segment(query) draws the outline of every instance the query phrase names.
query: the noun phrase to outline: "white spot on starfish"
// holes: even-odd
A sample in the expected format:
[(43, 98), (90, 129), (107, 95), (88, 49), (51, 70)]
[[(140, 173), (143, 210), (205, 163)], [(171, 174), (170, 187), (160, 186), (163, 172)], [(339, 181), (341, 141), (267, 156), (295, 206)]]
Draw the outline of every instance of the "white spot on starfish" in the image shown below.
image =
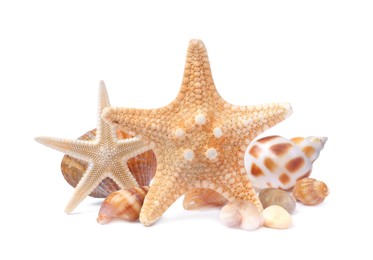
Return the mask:
[(206, 152), (206, 156), (208, 159), (213, 160), (217, 158), (218, 153), (215, 148), (209, 148)]
[(199, 125), (204, 125), (206, 122), (206, 117), (202, 114), (197, 114), (195, 117), (195, 122)]
[(221, 137), (223, 133), (221, 129), (222, 128), (217, 127), (213, 129), (213, 134), (216, 138), (220, 138)]
[(177, 138), (181, 138), (185, 136), (185, 132), (184, 129), (180, 128), (178, 128), (174, 131), (176, 132), (174, 133)]
[(193, 150), (189, 149), (185, 149), (187, 150), (184, 150), (184, 154), (183, 155), (185, 160), (190, 161), (192, 161), (194, 158), (194, 154)]
[(248, 118), (250, 119), (246, 119), (242, 120), (242, 123), (245, 125), (243, 126), (248, 126), (252, 124), (253, 120), (254, 119)]

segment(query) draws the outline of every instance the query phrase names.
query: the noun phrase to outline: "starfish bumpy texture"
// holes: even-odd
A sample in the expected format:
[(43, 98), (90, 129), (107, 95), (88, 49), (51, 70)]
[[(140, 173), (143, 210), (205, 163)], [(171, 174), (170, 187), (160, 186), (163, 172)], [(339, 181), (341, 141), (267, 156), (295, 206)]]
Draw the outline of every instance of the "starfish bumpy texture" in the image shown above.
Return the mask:
[(101, 118), (101, 114), (104, 108), (110, 106), (108, 95), (104, 84), (101, 80), (99, 91), (98, 121), (97, 128), (96, 139), (92, 141), (72, 140), (61, 139), (50, 137), (39, 137), (35, 138), (36, 141), (49, 147), (65, 153), (73, 157), (90, 162), (89, 166), (76, 187), (73, 195), (65, 209), (65, 213), (71, 213), (80, 203), (86, 197), (99, 185), (101, 181), (108, 177), (112, 179), (121, 189), (130, 188), (135, 186), (139, 186), (136, 180), (127, 167), (127, 160), (150, 149), (144, 142), (137, 138), (118, 140), (115, 129)]
[(187, 192), (195, 188), (206, 188), (215, 190), (229, 200), (244, 200), (251, 201), (261, 211), (262, 207), (248, 178), (244, 165), (244, 154), (248, 144), (259, 134), (283, 120), (291, 114), (291, 106), (287, 103), (275, 103), (266, 105), (250, 106), (234, 106), (222, 99), (217, 91), (212, 78), (207, 52), (203, 42), (199, 40), (191, 40), (188, 49), (182, 86), (176, 99), (167, 106), (157, 109), (149, 109), (106, 108), (103, 113), (103, 118), (117, 126), (121, 130), (134, 132), (152, 145), (157, 158), (158, 166), (157, 171), (143, 205), (140, 216), (140, 220), (144, 225), (148, 226), (155, 222), (174, 201)]

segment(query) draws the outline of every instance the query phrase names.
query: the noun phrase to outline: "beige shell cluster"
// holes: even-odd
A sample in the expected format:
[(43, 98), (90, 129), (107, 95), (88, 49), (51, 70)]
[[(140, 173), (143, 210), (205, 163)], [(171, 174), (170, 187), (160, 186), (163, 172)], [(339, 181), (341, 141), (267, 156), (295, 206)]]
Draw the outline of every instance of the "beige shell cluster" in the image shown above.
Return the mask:
[[(257, 140), (249, 145), (245, 159), (245, 164), (248, 169), (248, 176), (256, 187), (262, 188), (258, 195), (264, 209), (263, 212), (259, 212), (252, 203), (241, 201), (229, 201), (219, 193), (213, 190), (201, 188), (191, 190), (185, 195), (183, 207), (188, 210), (193, 210), (208, 207), (216, 207), (223, 206), (219, 216), (220, 220), (225, 226), (247, 230), (254, 230), (262, 226), (280, 229), (289, 228), (292, 224), (291, 214), (295, 211), (297, 200), (305, 205), (318, 205), (329, 195), (329, 190), (325, 183), (308, 177), (311, 172), (312, 163), (316, 160), (327, 139), (314, 137), (286, 139), (278, 136), (270, 136)], [(107, 178), (91, 193), (91, 197), (105, 198), (99, 211), (97, 222), (101, 224), (106, 224), (113, 220), (118, 219), (132, 222), (137, 220), (151, 181), (156, 171), (156, 159), (153, 151), (148, 151), (129, 160), (127, 165), (138, 182), (140, 186), (121, 190), (111, 179)], [(69, 184), (75, 187), (86, 170), (87, 163), (69, 156), (65, 155), (61, 164), (61, 169), (64, 177)], [(286, 168), (287, 162), (293, 162), (295, 158), (301, 158), (305, 163), (294, 172), (288, 171), (290, 181), (286, 183), (282, 182), (280, 172)], [(78, 140), (93, 140), (96, 133), (95, 129), (81, 136)], [(119, 139), (130, 138), (130, 135), (118, 130), (117, 135)], [(271, 165), (276, 165), (277, 169), (268, 167), (268, 157), (271, 161)]]
[[(249, 206), (246, 204), (231, 202), (224, 206), (221, 212), (220, 217), (221, 222), (227, 226), (250, 230), (257, 229), (262, 224), (267, 227), (279, 229), (285, 229), (291, 227), (292, 223), (292, 219), (291, 215), (295, 210), (297, 200), (305, 205), (318, 205), (328, 196), (329, 190), (325, 183), (309, 177), (312, 170), (312, 165), (319, 155), (327, 140), (327, 137), (298, 137), (289, 139), (279, 136), (269, 136), (256, 140), (249, 145), (245, 154), (244, 161), (247, 172), (252, 184), (261, 191), (258, 195), (264, 209), (260, 217), (248, 210)], [(202, 206), (207, 199), (203, 199), (193, 199)], [(217, 196), (211, 192), (215, 202)], [(206, 197), (207, 191), (202, 195)], [(194, 203), (194, 207), (198, 206)]]

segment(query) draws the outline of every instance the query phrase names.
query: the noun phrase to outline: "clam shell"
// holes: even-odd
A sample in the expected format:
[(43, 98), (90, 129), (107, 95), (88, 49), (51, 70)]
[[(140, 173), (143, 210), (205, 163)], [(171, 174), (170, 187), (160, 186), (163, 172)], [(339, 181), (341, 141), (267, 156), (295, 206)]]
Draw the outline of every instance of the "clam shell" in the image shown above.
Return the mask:
[(324, 200), (329, 194), (329, 190), (327, 186), (324, 182), (311, 178), (306, 178), (299, 180), (295, 185), (293, 190), (293, 194), (294, 198), (306, 205), (315, 205), (319, 204), (324, 201)]
[(218, 192), (211, 189), (197, 188), (193, 189), (186, 193), (183, 203), (183, 205), (184, 209), (189, 210), (193, 210), (206, 207), (214, 207), (223, 206), (227, 201), (228, 200), (219, 193)]
[[(153, 151), (149, 150), (127, 161), (127, 166), (140, 186), (148, 186), (155, 174), (156, 170), (156, 158)], [(88, 166), (87, 162), (75, 158), (68, 155), (65, 155), (62, 160), (61, 165), (61, 170), (65, 179), (71, 186), (76, 187), (83, 174), (86, 170)], [(99, 185), (90, 195), (91, 197), (102, 198), (106, 198), (111, 193), (120, 189), (120, 188), (111, 178), (105, 178)], [(96, 128), (82, 135), (78, 140), (94, 140), (96, 135)], [(123, 139), (133, 137), (122, 131), (116, 130), (118, 139)]]
[(135, 187), (128, 189), (123, 189), (116, 191), (112, 193), (106, 198), (102, 204), (98, 215), (97, 222), (100, 224), (106, 224), (115, 219), (120, 219), (128, 221), (134, 221), (138, 219), (144, 199), (149, 189), (148, 185), (141, 187)]

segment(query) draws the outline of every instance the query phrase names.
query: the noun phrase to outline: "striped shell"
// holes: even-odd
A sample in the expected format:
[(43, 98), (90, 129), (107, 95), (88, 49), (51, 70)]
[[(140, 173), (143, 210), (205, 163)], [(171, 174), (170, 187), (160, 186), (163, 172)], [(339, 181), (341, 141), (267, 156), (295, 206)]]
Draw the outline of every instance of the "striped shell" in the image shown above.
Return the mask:
[(253, 186), (261, 189), (273, 187), (287, 190), (292, 188), (295, 184), (297, 180), (307, 177), (311, 174), (312, 166), (313, 162), (317, 159), (321, 150), (322, 150), (327, 139), (326, 137), (306, 137), (308, 138), (299, 137), (288, 139), (278, 136), (269, 136), (257, 140), (251, 143), (246, 150), (244, 162), (249, 177)]
[(120, 219), (128, 221), (134, 221), (138, 219), (144, 199), (149, 189), (148, 185), (141, 187), (135, 187), (128, 189), (124, 189), (116, 191), (112, 193), (105, 199), (100, 208), (97, 220), (98, 224), (106, 224), (115, 219)]
[(293, 190), (293, 194), (294, 198), (306, 205), (315, 205), (319, 204), (324, 201), (324, 200), (329, 194), (329, 190), (327, 186), (324, 182), (311, 178), (306, 178), (299, 180), (295, 185)]
[[(133, 175), (140, 186), (148, 186), (150, 182), (154, 176), (156, 171), (156, 159), (155, 155), (153, 151), (149, 150), (135, 157), (128, 160), (127, 165), (129, 169)], [(65, 155), (62, 160), (61, 165), (61, 170), (63, 175), (65, 179), (71, 186), (76, 187), (83, 174), (86, 170), (88, 166), (87, 162), (77, 159), (68, 155)], [(99, 185), (90, 195), (92, 197), (101, 198), (105, 198), (111, 193), (120, 189), (120, 188), (111, 178), (105, 178)], [(79, 140), (94, 140), (96, 135), (96, 129), (93, 129), (82, 136), (77, 139)], [(130, 138), (131, 136), (123, 131), (117, 130), (117, 135), (118, 139)]]
[(191, 210), (208, 207), (212, 207), (223, 206), (227, 201), (227, 199), (219, 193), (218, 192), (211, 189), (198, 188), (194, 189), (193, 189), (186, 193), (183, 203), (183, 207), (187, 210)]

